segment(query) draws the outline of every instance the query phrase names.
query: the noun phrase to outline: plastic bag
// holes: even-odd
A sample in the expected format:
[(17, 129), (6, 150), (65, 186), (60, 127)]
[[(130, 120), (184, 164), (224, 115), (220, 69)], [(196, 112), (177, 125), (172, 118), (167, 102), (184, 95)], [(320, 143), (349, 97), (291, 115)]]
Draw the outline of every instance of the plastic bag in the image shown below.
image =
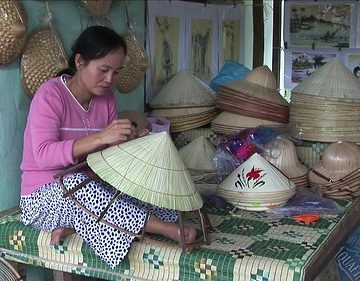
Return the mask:
[(280, 207), (271, 209), (267, 211), (276, 215), (287, 217), (291, 217), (296, 215), (305, 214), (317, 214), (321, 216), (333, 215), (337, 215), (345, 210), (342, 207), (334, 201), (330, 199), (323, 197), (320, 190), (316, 188), (307, 188), (298, 190), (294, 196), (288, 200), (286, 204)]
[(148, 127), (151, 133), (156, 133), (165, 131), (169, 133), (170, 129), (170, 122), (166, 117), (162, 116), (157, 116), (155, 117), (147, 117), (147, 119), (149, 123)]
[(245, 78), (246, 76), (250, 71), (250, 69), (249, 69), (243, 65), (238, 63), (238, 62), (230, 60), (227, 60), (216, 77), (212, 79), (209, 85), (213, 90), (217, 91), (221, 86), (222, 85), (232, 81), (241, 80)]

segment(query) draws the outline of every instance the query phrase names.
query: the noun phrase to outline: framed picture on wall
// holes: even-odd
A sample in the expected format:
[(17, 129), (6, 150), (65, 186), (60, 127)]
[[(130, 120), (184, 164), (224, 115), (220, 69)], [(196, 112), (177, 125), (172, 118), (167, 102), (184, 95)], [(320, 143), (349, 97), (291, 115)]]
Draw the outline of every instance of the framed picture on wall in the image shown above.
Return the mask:
[(309, 47), (313, 49), (324, 48), (347, 48), (356, 46), (357, 36), (356, 28), (357, 20), (357, 7), (355, 1), (348, 1), (286, 1), (285, 14), (284, 37), (285, 41), (289, 47)]
[(285, 64), (285, 88), (292, 89), (298, 84), (311, 75), (314, 71), (333, 59), (337, 57), (337, 54), (326, 50), (312, 51), (314, 52), (308, 51), (295, 50), (293, 51), (289, 51), (286, 53)]
[(341, 59), (344, 64), (354, 75), (360, 79), (360, 49), (359, 49), (353, 48), (355, 49), (350, 49), (345, 52), (341, 54)]

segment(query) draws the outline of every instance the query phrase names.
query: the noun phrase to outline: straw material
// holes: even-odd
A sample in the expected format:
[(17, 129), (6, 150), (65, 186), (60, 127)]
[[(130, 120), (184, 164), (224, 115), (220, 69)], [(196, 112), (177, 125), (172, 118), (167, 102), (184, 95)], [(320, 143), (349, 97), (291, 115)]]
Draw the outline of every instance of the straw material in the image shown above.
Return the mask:
[(127, 53), (124, 62), (120, 71), (117, 79), (115, 83), (118, 89), (123, 93), (129, 93), (136, 89), (139, 85), (144, 76), (145, 72), (149, 65), (147, 56), (145, 52), (138, 41), (133, 33), (129, 32), (128, 34), (123, 37), (127, 45)]
[(20, 54), (25, 44), (27, 37), (26, 29), (27, 27), (27, 16), (21, 1), (16, 1), (4, 0), (0, 2), (0, 19), (1, 17), (0, 26), (0, 66), (6, 65), (14, 61)]
[(153, 108), (169, 108), (205, 106), (215, 106), (215, 97), (214, 91), (203, 83), (201, 83), (199, 79), (193, 75), (187, 70), (181, 70), (168, 82), (150, 102), (150, 106)]
[(332, 180), (333, 181), (337, 181), (353, 172), (355, 170), (360, 168), (360, 148), (356, 144), (349, 142), (345, 142), (339, 141), (333, 143), (328, 146), (324, 152), (321, 162), (313, 167), (313, 171), (309, 171), (309, 182), (313, 184), (315, 183), (317, 184), (328, 183), (328, 181), (318, 176), (317, 174), (323, 175), (323, 176)]
[(189, 169), (194, 170), (208, 172), (212, 172), (216, 170), (213, 160), (216, 151), (214, 147), (204, 136), (201, 136), (191, 142), (181, 149), (180, 148), (179, 153), (184, 163)]
[(237, 81), (224, 84), (223, 87), (246, 95), (249, 95), (254, 98), (269, 101), (276, 104), (283, 105), (288, 105), (287, 101), (280, 95), (277, 89), (276, 84), (276, 80), (275, 76), (270, 69), (266, 66), (261, 66), (256, 68), (255, 68), (242, 80)]
[(297, 155), (296, 148), (293, 142), (287, 139), (283, 138), (277, 138), (270, 142), (267, 146), (268, 152), (263, 154), (263, 157), (277, 168), (286, 175), (286, 177), (290, 179), (304, 176), (308, 174), (308, 169), (305, 165), (301, 164), (299, 160)]
[(344, 65), (343, 65), (339, 59), (333, 59), (315, 71), (295, 87), (292, 91), (292, 93), (324, 97), (333, 100), (340, 101), (343, 99), (357, 100), (358, 102), (360, 98), (360, 80), (352, 74), (352, 72)]
[(181, 211), (188, 211), (197, 210), (201, 208), (203, 204), (201, 197), (197, 190), (193, 181), (170, 137), (167, 132), (161, 132), (110, 147), (102, 151), (88, 155), (87, 162), (90, 168), (101, 178), (119, 190), (138, 199), (158, 206)]
[(23, 86), (27, 94), (31, 97), (33, 96), (41, 84), (47, 80), (53, 77), (60, 71), (68, 66), (65, 53), (62, 44), (53, 29), (49, 25), (47, 26), (41, 27), (34, 31), (29, 37), (24, 50), (21, 60), (21, 77)]
[(227, 191), (248, 193), (269, 192), (275, 192), (284, 191), (295, 188), (294, 184), (286, 178), (286, 176), (282, 173), (259, 154), (255, 153), (247, 160), (236, 169), (219, 185), (219, 189)]
[(92, 17), (101, 18), (101, 17), (105, 17), (109, 12), (112, 4), (112, 0), (80, 0), (83, 8), (86, 14)]

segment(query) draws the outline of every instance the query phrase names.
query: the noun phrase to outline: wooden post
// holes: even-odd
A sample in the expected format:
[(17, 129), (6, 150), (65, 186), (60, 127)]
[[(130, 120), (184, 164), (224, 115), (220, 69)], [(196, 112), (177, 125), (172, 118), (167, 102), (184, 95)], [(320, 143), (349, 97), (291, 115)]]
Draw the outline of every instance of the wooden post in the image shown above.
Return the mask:
[(253, 0), (253, 68), (255, 68), (259, 66), (262, 66), (264, 62), (264, 27), (263, 4), (263, 0)]

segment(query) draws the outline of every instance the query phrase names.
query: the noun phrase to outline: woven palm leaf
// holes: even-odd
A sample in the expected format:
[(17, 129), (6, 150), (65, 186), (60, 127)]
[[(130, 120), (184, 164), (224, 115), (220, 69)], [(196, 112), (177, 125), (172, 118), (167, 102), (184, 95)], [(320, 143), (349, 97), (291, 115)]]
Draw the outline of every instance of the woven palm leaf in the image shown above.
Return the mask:
[(187, 70), (181, 70), (168, 82), (150, 102), (150, 106), (153, 108), (165, 108), (184, 107), (207, 106), (215, 106), (215, 100), (214, 91), (209, 87), (200, 82), (201, 81)]
[(145, 72), (149, 65), (147, 56), (145, 52), (138, 41), (133, 33), (129, 32), (128, 34), (123, 37), (127, 45), (127, 53), (123, 64), (115, 83), (118, 89), (123, 93), (129, 93), (136, 89), (139, 85), (144, 76)]
[(8, 64), (15, 60), (20, 54), (25, 44), (27, 36), (26, 30), (27, 26), (27, 16), (22, 4), (21, 1), (4, 0), (0, 2), (0, 66), (3, 66)]
[(21, 61), (21, 76), (24, 89), (29, 96), (32, 97), (42, 83), (56, 75), (61, 70), (68, 67), (65, 53), (61, 42), (51, 25), (46, 25), (35, 30), (29, 37), (24, 49)]
[(342, 63), (339, 59), (333, 59), (315, 71), (295, 87), (292, 91), (292, 93), (324, 97), (333, 100), (340, 101), (344, 99), (353, 100), (360, 100), (360, 80), (352, 74), (352, 72), (345, 66)]
[(110, 147), (100, 152), (90, 154), (87, 158), (87, 162), (90, 168), (101, 178), (122, 192), (141, 200), (158, 206), (183, 211), (199, 210), (203, 204), (201, 197), (197, 190), (193, 181), (170, 137), (167, 132), (161, 132)]
[(11, 264), (4, 259), (2, 258), (0, 258), (0, 280), (13, 281), (20, 281), (22, 280), (19, 274)]
[(199, 171), (212, 172), (216, 170), (213, 160), (216, 151), (214, 147), (204, 136), (200, 136), (179, 150), (179, 153), (185, 165), (190, 169)]
[(105, 17), (109, 12), (112, 4), (112, 0), (81, 0), (81, 3), (84, 10), (87, 15), (98, 18)]

